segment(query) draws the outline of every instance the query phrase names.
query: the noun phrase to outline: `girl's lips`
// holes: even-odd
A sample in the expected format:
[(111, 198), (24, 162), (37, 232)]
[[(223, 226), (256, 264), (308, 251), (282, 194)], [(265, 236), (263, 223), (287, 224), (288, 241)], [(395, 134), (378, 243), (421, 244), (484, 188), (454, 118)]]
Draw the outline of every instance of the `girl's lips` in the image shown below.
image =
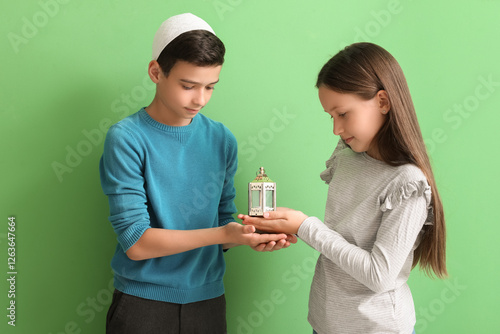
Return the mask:
[(354, 137), (350, 137), (344, 140), (346, 144), (349, 144), (350, 140), (351, 142)]

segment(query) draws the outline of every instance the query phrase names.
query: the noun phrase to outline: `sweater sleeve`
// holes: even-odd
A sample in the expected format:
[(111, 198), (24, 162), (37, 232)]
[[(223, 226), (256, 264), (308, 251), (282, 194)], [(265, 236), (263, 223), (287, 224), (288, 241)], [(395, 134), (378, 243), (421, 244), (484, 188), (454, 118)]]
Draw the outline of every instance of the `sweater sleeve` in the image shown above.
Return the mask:
[(395, 288), (396, 280), (404, 264), (412, 251), (420, 231), (428, 216), (428, 209), (430, 202), (430, 187), (424, 181), (417, 190), (412, 184), (405, 185), (407, 198), (402, 196), (397, 200), (391, 197), (392, 202), (390, 206), (382, 205), (382, 222), (377, 232), (375, 242), (371, 250), (366, 250), (348, 242), (338, 233), (332, 230), (315, 217), (309, 217), (301, 225), (298, 232), (299, 237), (333, 262), (352, 277), (375, 292), (382, 292), (391, 290)]
[(142, 235), (150, 226), (150, 222), (146, 204), (147, 200), (146, 193), (144, 186), (143, 167), (143, 160), (142, 154), (134, 137), (126, 130), (118, 126), (114, 126), (109, 129), (105, 142), (103, 154), (100, 161), (100, 175), (101, 183), (104, 193), (108, 196), (110, 211), (110, 215), (109, 219), (118, 237), (118, 241), (122, 247), (125, 252), (137, 242)]
[(234, 221), (233, 214), (237, 211), (234, 202), (236, 191), (234, 185), (234, 176), (235, 176), (238, 164), (237, 153), (237, 144), (236, 139), (230, 131), (226, 129), (227, 133), (226, 142), (226, 167), (222, 192), (219, 207), (219, 226), (222, 226)]

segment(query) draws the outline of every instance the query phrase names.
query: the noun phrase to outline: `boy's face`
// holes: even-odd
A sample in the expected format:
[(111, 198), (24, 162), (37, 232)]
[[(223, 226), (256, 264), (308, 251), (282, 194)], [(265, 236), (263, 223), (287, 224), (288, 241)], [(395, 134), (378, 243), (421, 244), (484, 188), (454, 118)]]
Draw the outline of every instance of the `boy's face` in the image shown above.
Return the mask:
[(157, 85), (157, 89), (155, 99), (149, 109), (154, 109), (152, 117), (162, 123), (172, 126), (183, 126), (188, 125), (197, 113), (207, 104), (211, 97), (215, 85), (219, 80), (219, 76), (222, 66), (202, 67), (183, 61), (178, 61), (172, 68), (168, 76), (165, 76), (157, 63), (158, 69), (156, 76), (151, 78)]

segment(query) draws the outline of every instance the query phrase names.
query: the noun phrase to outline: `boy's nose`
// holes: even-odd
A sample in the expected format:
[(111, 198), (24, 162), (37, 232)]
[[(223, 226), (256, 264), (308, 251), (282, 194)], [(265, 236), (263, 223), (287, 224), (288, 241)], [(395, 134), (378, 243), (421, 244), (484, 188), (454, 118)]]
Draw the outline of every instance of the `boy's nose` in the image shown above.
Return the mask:
[(201, 90), (194, 96), (193, 101), (196, 105), (203, 106), (206, 104), (206, 99), (205, 92), (204, 92)]

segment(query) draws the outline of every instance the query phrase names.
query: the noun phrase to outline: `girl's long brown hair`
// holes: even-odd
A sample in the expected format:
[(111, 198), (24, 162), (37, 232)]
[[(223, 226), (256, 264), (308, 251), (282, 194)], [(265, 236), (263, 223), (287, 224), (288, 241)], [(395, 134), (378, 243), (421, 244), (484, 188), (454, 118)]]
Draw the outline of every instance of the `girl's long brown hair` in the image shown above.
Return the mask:
[(337, 92), (354, 94), (366, 100), (372, 99), (378, 91), (385, 90), (389, 96), (390, 108), (384, 123), (374, 139), (373, 143), (378, 149), (383, 161), (392, 166), (397, 166), (409, 163), (413, 164), (420, 168), (426, 177), (432, 191), (433, 225), (424, 225), (421, 242), (414, 252), (413, 267), (420, 263), (420, 268), (432, 277), (432, 271), (440, 278), (447, 277), (446, 260), (446, 236), (444, 210), (436, 185), (433, 173), (408, 86), (401, 67), (392, 55), (380, 46), (370, 43), (355, 43), (345, 48), (329, 60), (323, 67), (318, 76), (316, 87), (324, 86)]

